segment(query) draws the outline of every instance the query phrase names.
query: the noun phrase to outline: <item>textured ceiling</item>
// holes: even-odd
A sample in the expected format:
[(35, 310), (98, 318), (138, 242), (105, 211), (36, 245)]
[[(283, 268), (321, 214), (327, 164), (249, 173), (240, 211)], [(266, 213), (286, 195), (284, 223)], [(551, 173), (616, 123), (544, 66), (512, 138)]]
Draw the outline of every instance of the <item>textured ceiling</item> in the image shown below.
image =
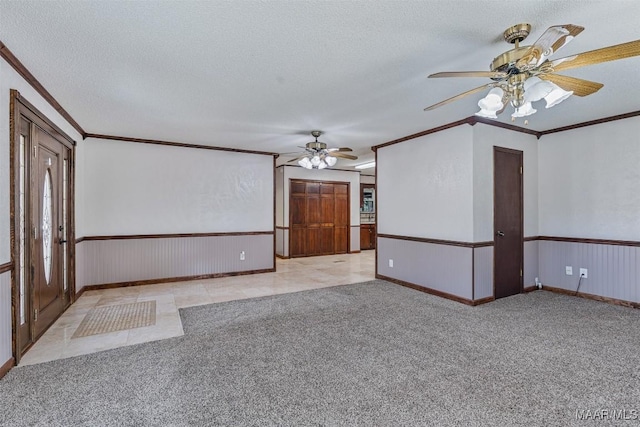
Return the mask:
[[(316, 128), (325, 132), (321, 140), (332, 146), (351, 146), (362, 157), (356, 162), (341, 160), (336, 167), (347, 167), (373, 157), (368, 147), (468, 117), (477, 111), (476, 104), (484, 92), (426, 113), (422, 108), (490, 81), (486, 79), (426, 79), (427, 75), (438, 71), (487, 70), (491, 59), (511, 47), (500, 38), (505, 28), (524, 21), (532, 24), (532, 34), (523, 44), (532, 43), (550, 25), (573, 23), (587, 28), (552, 59), (640, 38), (640, 0), (590, 0), (359, 1), (32, 1), (0, 1), (0, 40), (11, 50), (87, 132), (275, 152), (291, 152), (310, 140), (309, 131)], [(633, 111), (640, 110), (640, 57), (566, 71), (568, 75), (604, 83), (600, 92), (585, 98), (573, 97), (552, 109), (541, 109), (529, 119), (529, 128), (539, 131)], [(499, 120), (511, 122), (507, 111)]]

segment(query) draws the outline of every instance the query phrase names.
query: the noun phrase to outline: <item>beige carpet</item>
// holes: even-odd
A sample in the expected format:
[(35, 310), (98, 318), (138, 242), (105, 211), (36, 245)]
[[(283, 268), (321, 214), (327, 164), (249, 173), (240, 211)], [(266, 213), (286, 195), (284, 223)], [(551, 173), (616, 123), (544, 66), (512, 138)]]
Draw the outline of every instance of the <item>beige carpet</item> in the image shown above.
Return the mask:
[(156, 321), (156, 300), (118, 305), (97, 307), (89, 311), (73, 335), (71, 339), (89, 336), (155, 325)]

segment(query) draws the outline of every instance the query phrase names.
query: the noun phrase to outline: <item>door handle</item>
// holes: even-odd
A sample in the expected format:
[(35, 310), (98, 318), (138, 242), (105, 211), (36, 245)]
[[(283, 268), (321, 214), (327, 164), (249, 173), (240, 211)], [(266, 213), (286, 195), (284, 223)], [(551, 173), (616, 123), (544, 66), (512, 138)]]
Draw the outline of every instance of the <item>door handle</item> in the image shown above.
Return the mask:
[(67, 240), (61, 240), (63, 239), (59, 240), (59, 244), (61, 245), (67, 242)]
[(496, 236), (503, 237), (505, 236), (504, 232), (500, 231), (499, 230), (496, 234), (498, 235)]

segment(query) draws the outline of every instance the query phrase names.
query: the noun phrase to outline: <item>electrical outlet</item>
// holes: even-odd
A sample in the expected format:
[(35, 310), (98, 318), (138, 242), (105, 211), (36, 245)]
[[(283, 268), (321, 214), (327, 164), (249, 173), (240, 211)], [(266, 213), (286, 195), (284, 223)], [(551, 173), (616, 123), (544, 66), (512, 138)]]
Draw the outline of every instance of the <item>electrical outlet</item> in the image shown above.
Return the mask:
[(240, 260), (243, 261), (245, 260), (245, 251), (241, 251), (240, 254)]
[(566, 265), (565, 270), (566, 275), (570, 275), (569, 276), (573, 274), (572, 271), (572, 266), (567, 266)]
[(393, 259), (389, 259), (389, 267), (392, 268), (393, 268)]
[(580, 268), (580, 277), (585, 278), (585, 279), (588, 278), (588, 269), (584, 268)]

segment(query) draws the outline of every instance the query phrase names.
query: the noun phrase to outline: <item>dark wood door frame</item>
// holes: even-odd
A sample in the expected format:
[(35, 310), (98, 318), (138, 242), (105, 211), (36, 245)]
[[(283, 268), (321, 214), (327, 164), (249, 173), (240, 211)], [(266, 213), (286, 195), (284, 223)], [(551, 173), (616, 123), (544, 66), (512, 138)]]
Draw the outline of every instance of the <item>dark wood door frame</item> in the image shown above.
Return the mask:
[[(15, 364), (18, 364), (22, 355), (46, 329), (39, 331), (38, 337), (34, 332), (33, 275), (32, 271), (33, 257), (29, 240), (33, 238), (32, 234), (34, 229), (32, 198), (32, 176), (37, 164), (32, 154), (37, 143), (33, 137), (37, 132), (44, 132), (61, 144), (68, 152), (66, 167), (67, 186), (66, 195), (66, 224), (64, 224), (64, 236), (58, 233), (54, 234), (54, 245), (66, 244), (65, 256), (67, 289), (61, 297), (65, 310), (75, 299), (75, 196), (75, 141), (64, 132), (15, 90), (11, 90), (10, 97), (10, 235), (12, 269), (11, 282), (12, 299), (11, 303), (12, 317), (12, 351)], [(23, 280), (24, 288), (29, 297), (25, 304), (25, 322), (22, 328), (21, 315), (20, 289)], [(22, 199), (24, 209), (24, 237), (26, 241), (24, 245), (24, 254), (21, 253), (20, 236), (21, 226), (20, 203)], [(26, 134), (22, 157), (24, 166), (22, 175), (20, 168), (21, 156), (20, 152), (21, 142), (20, 136)], [(24, 195), (21, 200), (20, 191), (21, 180), (23, 184)], [(24, 325), (29, 325), (26, 332)]]
[(523, 151), (494, 146), (493, 154), (494, 176), (494, 297), (499, 298), (523, 292), (524, 225), (523, 218)]
[[(290, 178), (289, 181), (289, 234), (289, 257), (312, 256), (316, 256), (320, 254), (306, 255), (292, 255), (292, 249), (294, 246), (294, 218), (295, 214), (293, 207), (295, 205), (292, 187), (294, 182), (306, 184), (334, 184), (345, 185), (347, 190), (346, 198), (347, 202), (346, 225), (345, 223), (346, 233), (346, 250), (344, 253), (350, 253), (350, 239), (351, 229), (350, 225), (351, 209), (351, 186), (349, 182), (341, 181), (331, 181), (309, 180), (297, 178)], [(318, 193), (318, 202), (321, 202), (322, 194)], [(334, 249), (333, 253), (343, 253), (341, 252), (337, 252), (335, 249), (337, 243), (334, 242)], [(305, 242), (309, 237), (310, 236), (305, 236)], [(306, 221), (309, 221), (305, 214)]]

